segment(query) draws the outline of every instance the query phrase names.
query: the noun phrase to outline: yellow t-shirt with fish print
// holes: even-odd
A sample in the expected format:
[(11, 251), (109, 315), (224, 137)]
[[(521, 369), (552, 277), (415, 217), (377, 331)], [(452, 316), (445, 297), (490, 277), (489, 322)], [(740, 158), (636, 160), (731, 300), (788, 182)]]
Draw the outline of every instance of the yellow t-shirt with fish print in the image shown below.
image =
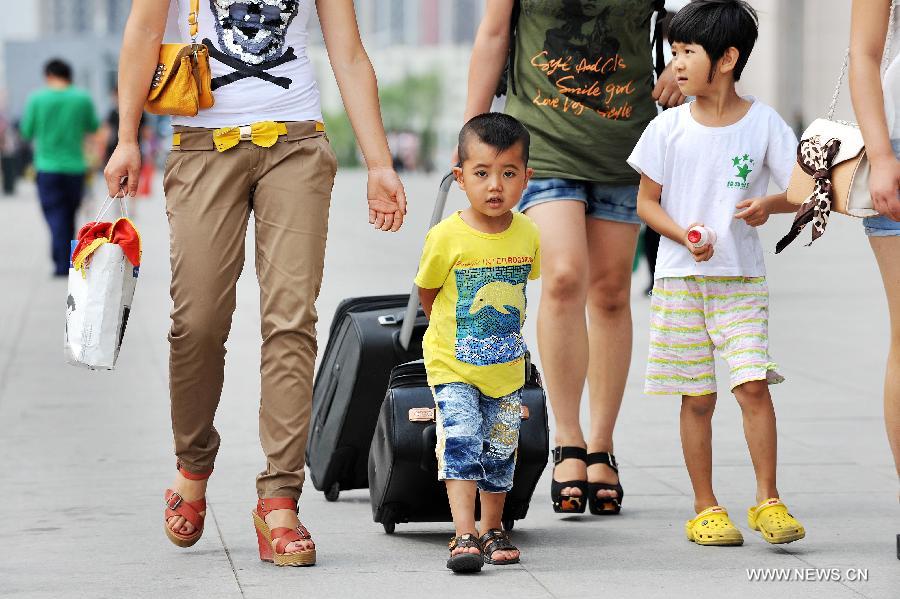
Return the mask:
[(525, 381), (524, 357), (526, 349), (522, 331), (526, 310), (526, 282), (540, 277), (539, 232), (533, 221), (523, 214), (514, 213), (511, 225), (504, 232), (493, 234), (481, 232), (468, 225), (457, 212), (434, 227), (428, 232), (415, 284), (421, 288), (440, 289), (435, 299), (428, 328), (423, 341), (424, 359), (430, 386), (459, 382), (476, 386), (484, 395), (497, 398), (510, 394), (523, 386)]

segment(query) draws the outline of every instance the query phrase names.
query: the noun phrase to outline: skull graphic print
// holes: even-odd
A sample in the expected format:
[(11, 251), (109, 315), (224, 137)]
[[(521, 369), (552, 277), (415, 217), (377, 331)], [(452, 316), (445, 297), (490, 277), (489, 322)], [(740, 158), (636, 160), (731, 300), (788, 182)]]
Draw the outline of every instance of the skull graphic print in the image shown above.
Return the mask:
[(208, 40), (204, 40), (213, 58), (233, 68), (235, 72), (213, 79), (213, 89), (249, 77), (256, 77), (287, 89), (292, 82), (289, 78), (275, 77), (267, 73), (269, 69), (296, 59), (292, 48), (285, 48), (286, 32), (292, 20), (297, 14), (300, 0), (208, 0), (215, 19), (215, 28), (219, 43), (216, 49)]

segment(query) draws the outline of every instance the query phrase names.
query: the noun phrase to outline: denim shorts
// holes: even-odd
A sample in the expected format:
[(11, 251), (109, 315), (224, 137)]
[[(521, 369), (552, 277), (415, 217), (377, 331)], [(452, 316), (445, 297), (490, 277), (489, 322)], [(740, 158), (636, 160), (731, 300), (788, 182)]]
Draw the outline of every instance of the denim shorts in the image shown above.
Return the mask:
[(518, 210), (522, 212), (533, 206), (548, 202), (564, 200), (575, 200), (585, 203), (585, 213), (594, 218), (611, 221), (633, 224), (641, 224), (636, 208), (638, 188), (636, 185), (611, 185), (579, 180), (558, 178), (531, 179), (518, 205)]
[[(900, 223), (892, 220), (884, 216), (864, 217), (863, 222), (866, 235), (872, 237), (900, 236)], [(895, 139), (891, 141), (895, 155), (900, 156), (900, 139)]]
[(521, 415), (521, 389), (501, 398), (486, 397), (477, 387), (463, 383), (451, 383), (435, 386), (433, 390), (437, 411), (436, 417), (438, 474), (438, 480), (475, 480), (479, 489), (493, 493), (507, 492), (512, 488)]

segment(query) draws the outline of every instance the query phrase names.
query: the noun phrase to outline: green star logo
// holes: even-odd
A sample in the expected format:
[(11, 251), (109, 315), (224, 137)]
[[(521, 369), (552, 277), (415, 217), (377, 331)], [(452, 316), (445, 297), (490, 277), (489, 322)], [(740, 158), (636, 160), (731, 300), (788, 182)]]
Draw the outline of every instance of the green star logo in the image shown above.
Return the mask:
[(726, 186), (731, 189), (749, 189), (748, 177), (755, 169), (751, 167), (756, 163), (747, 152), (742, 155), (738, 155), (731, 158), (732, 166), (736, 169), (736, 173), (733, 175), (733, 179), (728, 181)]

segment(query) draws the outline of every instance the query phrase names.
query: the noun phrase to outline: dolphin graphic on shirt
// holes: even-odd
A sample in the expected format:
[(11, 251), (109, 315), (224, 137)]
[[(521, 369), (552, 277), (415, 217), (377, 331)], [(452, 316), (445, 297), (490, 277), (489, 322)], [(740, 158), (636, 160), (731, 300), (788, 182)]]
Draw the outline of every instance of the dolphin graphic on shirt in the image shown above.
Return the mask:
[(507, 307), (515, 308), (519, 314), (520, 322), (524, 320), (525, 302), (524, 283), (514, 285), (500, 281), (494, 281), (483, 286), (478, 290), (469, 310), (469, 314), (472, 315), (489, 306), (493, 308), (502, 314), (511, 314)]

